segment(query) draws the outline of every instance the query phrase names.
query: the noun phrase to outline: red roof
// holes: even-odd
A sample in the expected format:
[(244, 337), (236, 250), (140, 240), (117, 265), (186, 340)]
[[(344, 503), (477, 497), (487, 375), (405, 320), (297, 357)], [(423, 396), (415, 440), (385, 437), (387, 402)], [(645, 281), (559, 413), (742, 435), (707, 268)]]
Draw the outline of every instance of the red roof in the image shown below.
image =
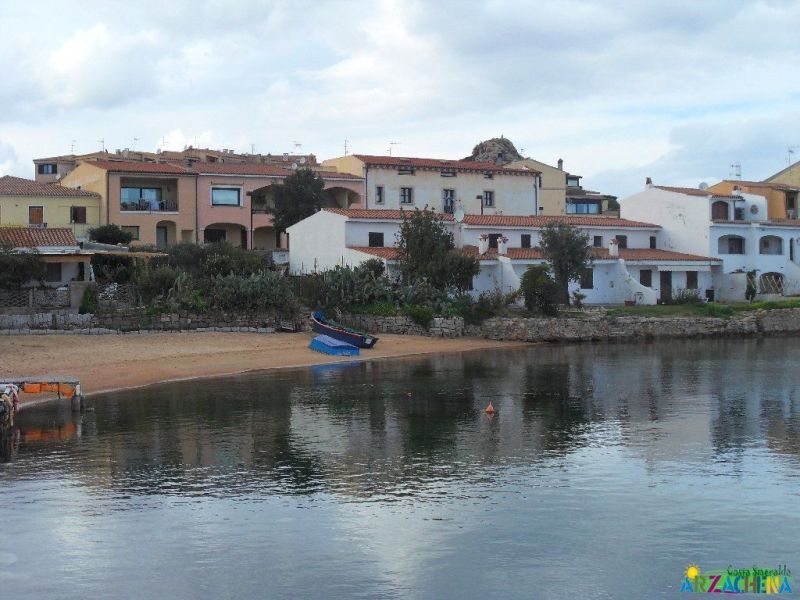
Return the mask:
[[(353, 209), (331, 208), (323, 208), (324, 211), (356, 219), (394, 220), (402, 220), (404, 215), (412, 214), (415, 209), (404, 210), (382, 209)], [(436, 215), (446, 221), (453, 221), (453, 215), (444, 213), (437, 213)]]
[[(624, 248), (619, 250), (619, 257), (627, 261), (684, 261), (721, 262), (721, 259), (659, 249), (639, 248)], [(593, 253), (595, 258), (602, 259), (610, 258), (608, 248), (593, 248)]]
[(543, 227), (551, 222), (563, 223), (574, 226), (613, 227), (633, 227), (655, 229), (660, 229), (659, 225), (614, 217), (597, 217), (572, 215), (558, 216), (523, 216), (501, 215), (466, 215), (463, 222), (468, 225), (510, 227)]
[[(288, 176), (295, 172), (291, 169), (277, 165), (234, 163), (197, 163), (190, 169), (186, 170), (190, 172), (195, 172), (202, 175), (208, 174), (212, 175), (216, 174), (225, 175), (252, 175), (270, 177), (278, 177), (283, 178)], [(326, 171), (314, 171), (316, 175), (320, 176), (324, 179), (344, 179), (358, 181), (363, 181), (362, 177), (346, 173), (342, 173)]]
[(110, 172), (140, 173), (161, 174), (186, 175), (193, 175), (194, 173), (178, 165), (165, 163), (142, 162), (126, 161), (102, 160), (91, 160), (84, 163), (93, 165)]
[(13, 248), (61, 247), (76, 247), (78, 244), (71, 230), (66, 228), (38, 228), (16, 227), (0, 227), (0, 243), (4, 243), (9, 245)]
[(718, 194), (706, 189), (677, 187), (667, 186), (653, 186), (653, 187), (661, 190), (695, 196), (706, 197), (714, 197), (734, 199), (742, 198), (738, 195)]
[(27, 179), (5, 175), (0, 178), (0, 196), (25, 196), (48, 197), (72, 197), (93, 198), (98, 196), (94, 193), (67, 187), (54, 183), (40, 183)]
[(398, 255), (398, 249), (395, 247), (351, 247), (351, 249), (385, 259), (392, 260), (396, 259)]
[(532, 169), (506, 168), (491, 162), (485, 162), (424, 158), (402, 157), (367, 155), (358, 154), (353, 156), (368, 165), (382, 167), (399, 167), (404, 166), (422, 169), (438, 170), (443, 169), (500, 173), (531, 176), (538, 174), (540, 172)]

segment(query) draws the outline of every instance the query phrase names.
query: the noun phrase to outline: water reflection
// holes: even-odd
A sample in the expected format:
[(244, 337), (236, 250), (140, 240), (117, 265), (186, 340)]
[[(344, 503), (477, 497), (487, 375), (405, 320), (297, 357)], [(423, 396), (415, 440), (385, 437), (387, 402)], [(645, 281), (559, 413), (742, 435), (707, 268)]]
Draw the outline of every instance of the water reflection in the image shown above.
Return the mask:
[[(676, 593), (681, 571), (691, 561), (724, 568), (730, 563), (787, 562), (800, 555), (800, 525), (794, 517), (800, 489), (800, 409), (797, 400), (798, 375), (792, 358), (800, 348), (800, 339), (661, 342), (656, 345), (547, 347), (332, 366), (158, 386), (96, 398), (91, 412), (76, 416), (65, 407), (21, 413), (18, 427), (2, 445), (6, 463), (0, 465), (0, 505), (17, 507), (6, 520), (8, 538), (15, 540), (15, 570), (0, 563), (0, 579), (11, 592), (32, 592), (45, 597), (239, 598), (260, 597), (664, 597)], [(491, 418), (483, 411), (490, 399), (498, 412)]]

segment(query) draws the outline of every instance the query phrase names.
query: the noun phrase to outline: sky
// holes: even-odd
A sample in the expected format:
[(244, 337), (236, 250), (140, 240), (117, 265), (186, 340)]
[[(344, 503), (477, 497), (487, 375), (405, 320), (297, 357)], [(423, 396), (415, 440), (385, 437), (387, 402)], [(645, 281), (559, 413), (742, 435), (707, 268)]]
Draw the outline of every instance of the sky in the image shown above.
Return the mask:
[(587, 188), (624, 197), (643, 188), (647, 175), (657, 184), (695, 186), (731, 177), (738, 162), (743, 179), (764, 179), (800, 157), (800, 1), (674, 0), (659, 2), (600, 0), (504, 0), (236, 1), (172, 0), (125, 2), (0, 0), (3, 84), (0, 88), (0, 173), (33, 178), (32, 158), (117, 148), (180, 149), (188, 145), (278, 154), (285, 152), (313, 153), (321, 160), (349, 152), (387, 155), (391, 141), (394, 155), (445, 158), (465, 158), (479, 140), (504, 135), (525, 155), (553, 165), (562, 157), (566, 170), (583, 176)]

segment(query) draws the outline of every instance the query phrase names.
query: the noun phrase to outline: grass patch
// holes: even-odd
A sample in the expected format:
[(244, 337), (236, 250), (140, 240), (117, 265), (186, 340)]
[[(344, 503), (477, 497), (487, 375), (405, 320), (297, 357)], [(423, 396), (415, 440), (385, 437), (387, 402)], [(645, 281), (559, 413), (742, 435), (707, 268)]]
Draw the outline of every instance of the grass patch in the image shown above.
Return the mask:
[(626, 307), (609, 308), (607, 315), (612, 316), (650, 316), (657, 317), (661, 316), (665, 317), (674, 316), (690, 316), (701, 317), (705, 316), (722, 317), (732, 315), (734, 311), (733, 307), (729, 305), (714, 303), (706, 304), (657, 305), (649, 305)]

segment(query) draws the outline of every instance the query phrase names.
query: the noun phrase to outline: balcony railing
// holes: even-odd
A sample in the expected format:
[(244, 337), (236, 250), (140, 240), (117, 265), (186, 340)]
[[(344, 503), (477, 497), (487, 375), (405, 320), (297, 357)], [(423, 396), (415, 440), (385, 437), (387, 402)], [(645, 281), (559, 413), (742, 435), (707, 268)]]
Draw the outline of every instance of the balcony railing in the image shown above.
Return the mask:
[(120, 207), (121, 211), (126, 212), (178, 212), (178, 204), (177, 200), (140, 200), (136, 201), (120, 201)]
[(98, 224), (78, 223), (58, 223), (48, 222), (46, 223), (31, 224), (29, 223), (15, 223), (3, 224), (2, 227), (25, 227), (33, 229), (48, 229), (63, 228), (70, 229), (78, 240), (88, 238), (88, 231), (93, 227), (98, 227)]

